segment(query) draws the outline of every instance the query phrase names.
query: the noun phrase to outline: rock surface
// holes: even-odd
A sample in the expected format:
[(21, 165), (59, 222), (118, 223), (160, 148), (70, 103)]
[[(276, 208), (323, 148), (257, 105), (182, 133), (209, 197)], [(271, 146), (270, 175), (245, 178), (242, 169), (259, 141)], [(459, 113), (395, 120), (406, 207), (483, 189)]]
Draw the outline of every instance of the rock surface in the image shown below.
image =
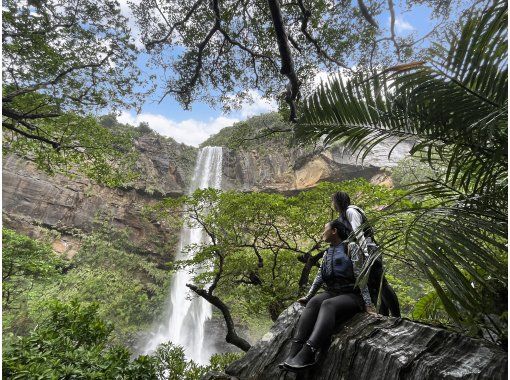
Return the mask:
[(163, 263), (168, 261), (168, 251), (173, 252), (173, 248), (165, 250), (167, 257), (160, 257), (162, 246), (174, 247), (178, 231), (174, 231), (158, 222), (148, 220), (142, 215), (144, 207), (153, 203), (165, 196), (178, 196), (184, 194), (193, 169), (197, 150), (153, 134), (139, 136), (134, 145), (140, 153), (137, 169), (141, 175), (135, 182), (123, 188), (114, 189), (99, 185), (86, 178), (80, 177), (72, 179), (62, 175), (51, 176), (36, 168), (35, 164), (11, 154), (3, 158), (3, 190), (2, 194), (4, 226), (11, 228), (35, 238), (49, 237), (55, 250), (71, 258), (80, 247), (80, 233), (89, 233), (105, 220), (115, 227), (127, 230), (131, 240), (140, 250), (156, 256)]
[[(298, 145), (292, 141), (292, 133), (276, 134), (268, 134), (268, 129), (291, 131), (293, 127), (284, 121), (276, 112), (257, 116), (223, 129), (201, 145), (221, 146), (224, 148), (223, 163), (223, 186), (227, 189), (236, 189), (246, 191), (261, 191), (291, 193), (314, 186), (321, 181), (339, 181), (362, 177), (377, 183), (386, 182), (388, 176), (386, 170), (396, 165), (402, 158), (407, 157), (412, 146), (410, 142), (401, 143), (392, 149), (399, 140), (395, 139), (385, 141), (376, 146), (363, 160), (338, 142), (328, 147), (319, 141), (316, 145)], [(388, 157), (391, 150), (392, 154)]]
[(203, 380), (237, 379), (244, 380), (293, 379), (326, 380), (343, 379), (347, 380), (404, 379), (483, 379), (492, 380), (507, 379), (508, 354), (498, 347), (440, 328), (412, 322), (408, 320), (365, 314), (358, 314), (344, 325), (337, 334), (333, 335), (332, 342), (329, 348), (324, 350), (317, 365), (306, 371), (297, 374), (280, 370), (278, 366), (287, 356), (294, 328), (303, 307), (295, 303), (282, 313), (270, 331), (239, 360), (227, 367), (226, 374), (210, 373), (204, 376)]

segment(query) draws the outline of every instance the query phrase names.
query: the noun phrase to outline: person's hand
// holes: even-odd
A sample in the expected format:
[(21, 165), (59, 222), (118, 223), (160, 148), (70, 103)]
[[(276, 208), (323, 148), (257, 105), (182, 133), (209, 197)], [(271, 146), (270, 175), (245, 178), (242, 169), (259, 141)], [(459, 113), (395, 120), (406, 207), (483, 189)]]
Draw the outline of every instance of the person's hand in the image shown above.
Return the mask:
[(366, 305), (365, 307), (365, 311), (370, 314), (377, 314), (375, 307), (372, 305)]
[(298, 298), (297, 302), (303, 305), (306, 305), (308, 301), (309, 300), (305, 297), (303, 297), (299, 299)]

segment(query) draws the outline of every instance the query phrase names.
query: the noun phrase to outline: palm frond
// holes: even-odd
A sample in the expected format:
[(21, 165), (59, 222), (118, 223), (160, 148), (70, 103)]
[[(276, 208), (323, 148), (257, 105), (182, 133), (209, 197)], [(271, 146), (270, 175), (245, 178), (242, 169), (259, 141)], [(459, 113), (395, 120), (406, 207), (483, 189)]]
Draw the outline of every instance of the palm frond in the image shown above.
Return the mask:
[(327, 84), (323, 84), (304, 103), (301, 119), (295, 131), (298, 140), (325, 138), (325, 142), (341, 141), (349, 150), (361, 152), (363, 158), (378, 144), (390, 138), (395, 145), (405, 139), (415, 143), (412, 153), (424, 152), (431, 163), (439, 158), (447, 164), (449, 178), (463, 186), (476, 188), (493, 187), (504, 178), (508, 160), (507, 143), (507, 87), (506, 31), (507, 9), (506, 3), (500, 2), (489, 12), (484, 13), (482, 17), (472, 16), (467, 22), (460, 37), (452, 40), (449, 49), (434, 48), (431, 64), (424, 67), (410, 67), (409, 71), (401, 70), (394, 74), (383, 74), (367, 78), (363, 75), (345, 83), (340, 76), (333, 77)]
[[(377, 75), (363, 75), (346, 82), (338, 75), (322, 86), (304, 102), (301, 119), (294, 131), (298, 140), (325, 138), (325, 142), (341, 141), (348, 149), (365, 157), (376, 145), (386, 141), (392, 147), (405, 140), (414, 143), (410, 153), (441, 169), (439, 177), (413, 185), (408, 195), (422, 200), (422, 206), (407, 210), (388, 210), (373, 222), (385, 225), (384, 237), (381, 242), (384, 250), (411, 258), (435, 289), (435, 299), (440, 299), (447, 313), (460, 325), (493, 312), (485, 307), (484, 294), (494, 293), (492, 282), (496, 279), (506, 287), (508, 276), (506, 265), (507, 256), (508, 204), (507, 192), (508, 136), (507, 115), (508, 111), (507, 50), (507, 3), (499, 0), (482, 12), (469, 16), (458, 36), (451, 34), (449, 47), (433, 46), (429, 63), (392, 71), (388, 69)], [(371, 258), (362, 273), (366, 277), (373, 258)], [(390, 218), (391, 224), (386, 223), (383, 218)]]

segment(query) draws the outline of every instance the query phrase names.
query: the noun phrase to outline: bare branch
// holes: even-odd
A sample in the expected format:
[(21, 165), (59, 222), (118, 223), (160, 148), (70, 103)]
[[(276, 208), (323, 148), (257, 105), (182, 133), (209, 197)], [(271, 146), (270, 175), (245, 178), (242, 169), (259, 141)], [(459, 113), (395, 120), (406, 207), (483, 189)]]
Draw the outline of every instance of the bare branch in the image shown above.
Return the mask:
[(281, 59), (281, 66), (280, 73), (286, 76), (289, 80), (285, 97), (286, 102), (289, 104), (290, 110), (290, 122), (297, 122), (297, 115), (296, 102), (299, 96), (300, 82), (295, 71), (294, 64), (288, 38), (287, 32), (286, 32), (280, 7), (278, 0), (267, 0), (271, 14)]
[(245, 352), (249, 350), (251, 346), (246, 340), (242, 338), (237, 334), (233, 320), (230, 311), (228, 307), (221, 299), (214, 295), (210, 294), (205, 290), (198, 287), (192, 284), (186, 284), (187, 287), (200, 296), (219, 309), (222, 313), (226, 324), (227, 330), (226, 341), (238, 347)]
[(377, 23), (370, 14), (367, 7), (366, 6), (363, 1), (364, 0), (358, 0), (358, 5), (360, 9), (360, 11), (362, 15), (367, 21), (369, 23), (373, 26), (373, 27), (378, 29), (379, 27)]

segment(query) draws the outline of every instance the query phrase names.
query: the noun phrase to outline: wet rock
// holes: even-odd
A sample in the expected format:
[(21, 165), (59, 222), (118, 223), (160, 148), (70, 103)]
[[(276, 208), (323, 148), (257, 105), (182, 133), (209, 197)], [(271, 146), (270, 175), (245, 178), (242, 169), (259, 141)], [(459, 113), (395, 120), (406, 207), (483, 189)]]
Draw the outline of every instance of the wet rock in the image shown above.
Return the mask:
[[(492, 380), (507, 379), (507, 353), (500, 348), (483, 341), (470, 338), (441, 328), (413, 322), (405, 319), (393, 318), (367, 314), (358, 314), (340, 328), (339, 332), (333, 336), (330, 347), (323, 350), (318, 364), (309, 370), (297, 374), (280, 370), (278, 366), (287, 356), (293, 331), (303, 307), (295, 303), (282, 313), (270, 331), (246, 353), (244, 357), (227, 367), (226, 374), (240, 380), (293, 379), (323, 380), (344, 379), (369, 380), (384, 379), (390, 380), (397, 379), (483, 379)], [(211, 375), (207, 380), (222, 379)]]

